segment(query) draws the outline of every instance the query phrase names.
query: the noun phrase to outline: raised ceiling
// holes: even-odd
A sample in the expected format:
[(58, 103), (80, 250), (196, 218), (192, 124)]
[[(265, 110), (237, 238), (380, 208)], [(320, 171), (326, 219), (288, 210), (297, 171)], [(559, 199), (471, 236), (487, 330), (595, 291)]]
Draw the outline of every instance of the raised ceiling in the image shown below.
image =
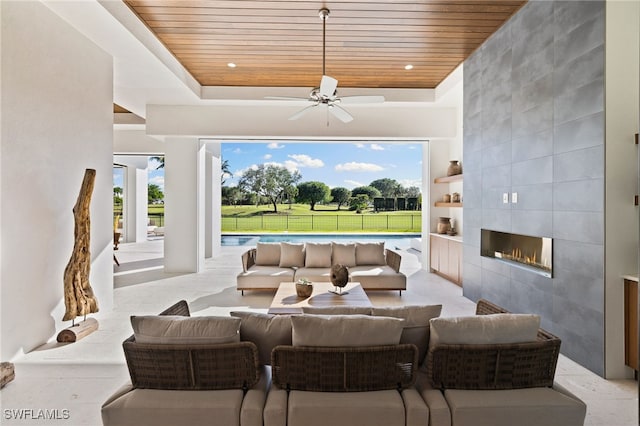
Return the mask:
[[(362, 0), (311, 1), (195, 0), (123, 0), (138, 15), (202, 86), (214, 86), (316, 87), (322, 74), (322, 22), (317, 11), (324, 6), (331, 10), (326, 24), (326, 74), (338, 79), (341, 87), (376, 88), (434, 88), (527, 1), (438, 0), (416, 1)], [(228, 63), (236, 63), (236, 68), (229, 68)], [(409, 63), (414, 69), (404, 70)]]

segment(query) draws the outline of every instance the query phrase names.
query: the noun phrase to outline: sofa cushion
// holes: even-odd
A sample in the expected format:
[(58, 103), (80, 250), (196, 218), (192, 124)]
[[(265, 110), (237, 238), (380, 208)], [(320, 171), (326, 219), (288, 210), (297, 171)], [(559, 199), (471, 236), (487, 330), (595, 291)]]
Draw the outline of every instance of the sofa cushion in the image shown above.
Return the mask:
[(258, 242), (256, 246), (256, 253), (255, 264), (262, 266), (279, 266), (280, 262), (281, 249), (281, 245), (278, 243), (262, 243)]
[(384, 242), (379, 242), (377, 243), (356, 243), (356, 263), (358, 266), (363, 265), (386, 265), (384, 254)]
[(262, 365), (270, 365), (271, 361), (271, 352), (273, 348), (278, 345), (292, 345), (292, 329), (290, 317), (285, 315), (272, 315), (260, 313), (240, 311), (233, 311), (230, 315), (241, 319), (240, 332), (240, 337), (242, 341), (250, 341), (257, 345), (259, 360)]
[(327, 267), (321, 268), (313, 268), (303, 267), (297, 269), (295, 273), (295, 279), (296, 281), (302, 278), (305, 278), (313, 282), (330, 282), (331, 269)]
[(318, 426), (335, 425), (366, 426), (376, 425), (395, 426), (405, 426), (405, 407), (402, 397), (397, 390), (385, 390), (362, 392), (321, 392), (299, 391), (292, 390), (289, 395), (288, 405), (287, 426)]
[(574, 426), (583, 425), (586, 412), (586, 405), (578, 399), (557, 391), (551, 388), (537, 387), (538, 388), (503, 390), (456, 390), (448, 389), (443, 393), (450, 408), (452, 424), (462, 426), (510, 426), (516, 424), (520, 426)]
[(282, 242), (280, 247), (281, 249), (279, 267), (304, 267), (305, 261), (304, 244), (294, 244), (290, 243)]
[(306, 243), (305, 248), (305, 268), (316, 268), (331, 267), (331, 243)]
[(325, 315), (371, 315), (372, 307), (350, 306), (331, 306), (321, 307), (307, 306), (303, 306), (302, 309), (304, 314)]
[(385, 265), (371, 265), (369, 266), (357, 266), (349, 268), (350, 277), (350, 281), (360, 283), (364, 289), (406, 289), (406, 277), (403, 273), (399, 273), (389, 266)]
[(494, 314), (486, 315), (463, 317), (435, 318), (430, 321), (430, 340), (429, 347), (431, 348), (439, 344), (485, 344), (518, 343), (536, 341), (538, 329), (540, 325), (540, 319), (539, 315), (523, 314)]
[(430, 320), (440, 316), (442, 305), (419, 305), (417, 306), (383, 307), (373, 307), (370, 313), (374, 316), (384, 316), (388, 317), (401, 318), (405, 320), (400, 341), (402, 344), (407, 343), (414, 344), (418, 349), (418, 359), (421, 364), (427, 352), (430, 335)]
[(239, 318), (210, 316), (196, 317), (172, 316), (152, 316), (130, 316), (136, 342), (140, 343), (161, 344), (210, 344), (233, 343), (240, 341), (239, 331), (241, 322)]
[(356, 266), (356, 244), (354, 243), (343, 244), (332, 242), (332, 264), (341, 264), (348, 267)]
[(366, 315), (312, 315), (305, 314), (291, 317), (292, 327), (292, 342), (294, 346), (320, 346), (335, 347), (346, 346), (353, 347), (362, 346), (393, 345), (399, 343), (402, 332), (404, 320), (396, 318), (382, 317), (373, 317)]

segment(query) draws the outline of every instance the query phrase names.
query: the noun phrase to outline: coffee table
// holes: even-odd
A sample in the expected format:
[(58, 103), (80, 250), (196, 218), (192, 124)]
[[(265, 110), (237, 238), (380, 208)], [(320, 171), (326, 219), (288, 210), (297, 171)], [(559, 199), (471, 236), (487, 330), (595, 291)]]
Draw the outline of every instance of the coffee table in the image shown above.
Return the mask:
[(297, 296), (295, 288), (295, 282), (284, 282), (280, 284), (268, 311), (269, 314), (303, 314), (302, 307), (322, 307), (345, 306), (368, 307), (372, 306), (371, 302), (359, 283), (357, 282), (349, 282), (343, 291), (348, 291), (348, 294), (338, 295), (328, 291), (336, 288), (329, 282), (313, 282), (313, 291), (310, 297), (305, 298)]

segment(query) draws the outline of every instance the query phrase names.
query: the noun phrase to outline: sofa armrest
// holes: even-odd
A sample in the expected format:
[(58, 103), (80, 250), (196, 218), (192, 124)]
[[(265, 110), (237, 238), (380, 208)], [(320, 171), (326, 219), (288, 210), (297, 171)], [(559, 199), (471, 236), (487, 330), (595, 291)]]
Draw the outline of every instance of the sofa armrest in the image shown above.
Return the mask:
[(415, 388), (409, 388), (402, 391), (401, 395), (404, 403), (405, 409), (406, 426), (425, 426), (429, 424), (428, 420), (429, 418), (429, 409), (425, 402)]
[(256, 250), (257, 249), (253, 248), (247, 251), (243, 254), (241, 258), (242, 260), (243, 272), (247, 272), (249, 268), (253, 266), (255, 263)]
[(388, 266), (392, 268), (395, 272), (399, 273), (400, 271), (401, 259), (402, 259), (400, 255), (396, 252), (386, 248), (385, 253), (385, 259)]
[(287, 422), (288, 402), (288, 393), (286, 390), (278, 388), (277, 386), (272, 386), (269, 390), (265, 404), (264, 411), (264, 426), (286, 426)]

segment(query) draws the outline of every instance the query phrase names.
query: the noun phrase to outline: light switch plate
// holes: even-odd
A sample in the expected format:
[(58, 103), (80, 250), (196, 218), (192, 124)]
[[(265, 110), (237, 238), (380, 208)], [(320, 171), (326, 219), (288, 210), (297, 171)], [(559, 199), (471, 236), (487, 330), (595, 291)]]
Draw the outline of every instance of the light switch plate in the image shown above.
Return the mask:
[(503, 203), (506, 204), (509, 202), (509, 194), (507, 193), (503, 193)]
[(518, 196), (517, 192), (513, 192), (512, 195), (512, 203), (516, 204), (518, 201)]

